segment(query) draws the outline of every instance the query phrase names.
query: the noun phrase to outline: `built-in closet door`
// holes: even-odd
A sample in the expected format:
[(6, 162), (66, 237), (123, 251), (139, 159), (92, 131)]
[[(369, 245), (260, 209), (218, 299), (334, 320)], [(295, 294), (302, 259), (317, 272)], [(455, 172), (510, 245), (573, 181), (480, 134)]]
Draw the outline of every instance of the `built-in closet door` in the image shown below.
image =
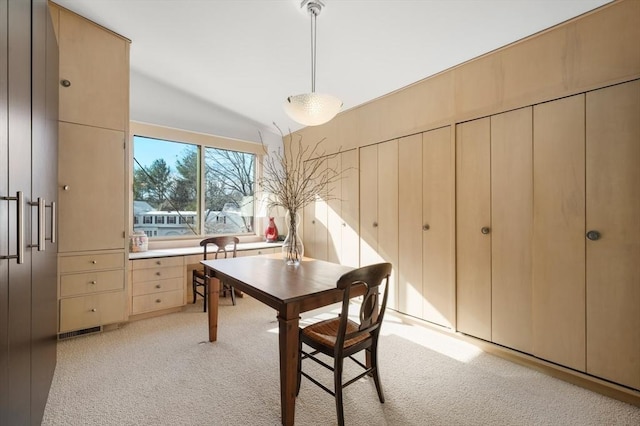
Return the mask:
[(341, 248), (340, 263), (347, 266), (358, 267), (360, 259), (359, 254), (359, 178), (358, 151), (355, 149), (346, 151), (341, 154), (341, 165), (343, 172), (343, 176), (340, 183), (341, 187)]
[(528, 107), (492, 116), (491, 121), (491, 260), (492, 264), (491, 279), (492, 314), (491, 319), (492, 341), (531, 354), (532, 346), (532, 286), (531, 253), (533, 218), (532, 143), (532, 108)]
[(593, 232), (586, 235), (586, 263), (587, 373), (635, 388), (640, 390), (640, 159), (640, 80), (586, 93), (586, 203), (587, 207), (586, 232)]
[[(303, 228), (305, 256), (322, 260), (327, 260), (328, 228), (327, 230), (328, 223), (327, 219), (328, 215), (328, 205), (326, 191), (316, 195), (314, 201), (305, 206), (303, 214)], [(325, 160), (315, 174), (314, 179), (320, 179), (326, 177), (327, 169), (327, 162)], [(308, 170), (304, 173), (314, 173), (308, 168), (313, 167), (314, 161), (309, 161), (303, 166)]]
[(396, 277), (398, 266), (398, 141), (394, 140), (380, 144), (360, 148), (360, 207), (361, 229), (360, 247), (361, 265), (367, 265), (380, 262), (390, 262), (393, 266), (388, 302), (388, 306), (393, 309), (398, 309), (398, 289), (396, 283)]
[(457, 303), (457, 330), (482, 339), (491, 341), (491, 222), (490, 117), (458, 124), (456, 130), (456, 219), (457, 223), (456, 242), (456, 262), (457, 280), (456, 285)]
[(582, 94), (534, 106), (533, 173), (534, 192), (533, 205), (534, 210), (532, 259), (533, 281), (532, 305), (533, 328), (533, 355), (581, 371), (585, 369), (585, 197), (585, 96)]

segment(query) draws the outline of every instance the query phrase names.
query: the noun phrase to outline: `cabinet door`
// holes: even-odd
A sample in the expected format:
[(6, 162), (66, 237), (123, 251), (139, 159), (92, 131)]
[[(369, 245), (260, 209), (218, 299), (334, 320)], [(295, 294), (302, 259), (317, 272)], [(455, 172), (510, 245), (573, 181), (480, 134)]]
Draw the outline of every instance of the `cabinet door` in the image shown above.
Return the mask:
[(584, 94), (534, 106), (534, 130), (533, 149), (534, 209), (532, 263), (533, 273), (533, 355), (581, 371), (585, 369), (585, 150), (585, 113)]
[(59, 135), (59, 169), (58, 173), (59, 185), (59, 252), (112, 249), (125, 249), (124, 231), (125, 227), (124, 205), (125, 175), (124, 167), (125, 163), (124, 134), (122, 132), (60, 122)]
[(456, 128), (456, 156), (457, 258), (457, 330), (487, 340), (491, 340), (491, 238), (489, 233), (491, 225), (490, 195), (490, 118), (486, 118), (458, 124)]
[[(341, 259), (342, 245), (342, 240), (341, 236), (342, 232), (341, 206), (342, 188), (340, 180), (336, 180), (328, 189), (329, 196), (326, 204), (327, 208), (326, 217), (326, 227), (327, 231), (326, 246), (326, 260), (335, 263), (340, 263)], [(341, 154), (329, 158), (327, 162), (327, 175), (337, 172), (341, 169)]]
[(360, 264), (363, 266), (376, 263), (380, 260), (377, 255), (378, 237), (378, 145), (371, 145), (360, 149), (359, 185), (360, 189)]
[(423, 319), (447, 327), (452, 327), (455, 322), (455, 287), (453, 275), (454, 271), (454, 211), (453, 200), (454, 196), (453, 155), (450, 126), (424, 133), (422, 153), (422, 213), (423, 217), (422, 246), (423, 288)]
[[(323, 260), (327, 260), (327, 244), (328, 238), (327, 221), (328, 207), (326, 193), (322, 194), (317, 194), (314, 201), (307, 205), (304, 209), (303, 225), (304, 245), (305, 250), (304, 255), (313, 258)], [(326, 173), (327, 163), (321, 165), (321, 169), (315, 177), (317, 179), (322, 179)], [(311, 173), (308, 169), (312, 165), (308, 161), (305, 165), (307, 173)]]
[(344, 265), (355, 267), (359, 266), (359, 204), (358, 193), (359, 183), (358, 160), (358, 150), (351, 150), (342, 153), (341, 158), (341, 166), (344, 171), (343, 178), (341, 182), (341, 210), (342, 216), (341, 251), (340, 263)]
[(378, 262), (390, 262), (393, 266), (392, 276), (390, 278), (390, 285), (388, 306), (392, 307), (397, 306), (398, 294), (397, 279), (399, 266), (398, 240), (398, 140), (383, 143), (378, 146), (378, 216)]
[(423, 279), (422, 270), (423, 266), (422, 243), (423, 234), (422, 227), (423, 223), (422, 210), (422, 174), (423, 170), (422, 157), (422, 133), (399, 139), (398, 152), (398, 162), (403, 166), (398, 169), (398, 202), (401, 207), (398, 213), (399, 262), (397, 267), (398, 271), (398, 311), (420, 318), (423, 318)]
[(531, 354), (532, 346), (532, 315), (531, 311), (532, 293), (531, 251), (533, 218), (532, 143), (532, 108), (524, 108), (491, 117), (491, 156), (492, 274), (492, 341)]
[(587, 372), (640, 390), (640, 232), (640, 82), (636, 81), (587, 93), (586, 98), (586, 176), (587, 230), (595, 230), (601, 233), (599, 240), (586, 240), (587, 278)]
[(68, 81), (68, 85), (61, 83), (59, 120), (69, 122), (124, 131), (127, 125), (129, 76), (128, 69), (128, 55), (129, 43), (124, 39), (71, 12), (60, 9), (58, 35), (60, 51), (59, 76), (61, 82)]

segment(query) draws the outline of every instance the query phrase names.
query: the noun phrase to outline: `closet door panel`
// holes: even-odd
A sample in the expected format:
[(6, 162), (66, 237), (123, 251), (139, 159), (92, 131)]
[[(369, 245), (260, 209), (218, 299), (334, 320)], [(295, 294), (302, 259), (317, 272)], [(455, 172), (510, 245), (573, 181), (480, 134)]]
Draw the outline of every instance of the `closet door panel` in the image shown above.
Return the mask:
[(532, 141), (532, 108), (524, 108), (491, 117), (491, 145), (492, 243), (492, 341), (530, 354), (532, 347), (532, 310), (531, 253), (533, 218)]
[(602, 234), (598, 240), (586, 239), (587, 279), (586, 283), (587, 299), (587, 372), (640, 390), (640, 147), (640, 80), (590, 92), (586, 96), (586, 157), (587, 231), (594, 230)]
[(585, 368), (585, 146), (585, 135), (584, 94), (534, 106), (534, 161), (534, 210), (532, 263), (533, 271), (533, 355), (583, 372)]
[(398, 159), (401, 166), (398, 171), (398, 200), (400, 207), (398, 214), (399, 262), (397, 267), (398, 271), (399, 311), (419, 318), (423, 318), (423, 275), (422, 240), (423, 236), (422, 225), (422, 173), (423, 169), (422, 158), (422, 134), (418, 134), (399, 139), (398, 154)]
[(487, 340), (491, 340), (491, 244), (490, 229), (491, 225), (490, 162), (490, 118), (485, 118), (456, 125), (456, 181), (457, 231), (456, 235), (457, 261), (457, 330)]
[(360, 264), (363, 266), (377, 263), (379, 260), (377, 253), (378, 237), (378, 229), (377, 225), (378, 219), (378, 145), (371, 145), (360, 149), (360, 167), (359, 171), (360, 203)]
[(450, 127), (447, 127), (423, 133), (422, 166), (422, 216), (422, 224), (424, 228), (422, 232), (423, 300), (423, 319), (447, 327), (452, 327), (455, 322), (454, 313), (455, 302), (454, 267), (454, 210), (453, 206), (454, 190), (453, 152)]
[[(326, 253), (326, 260), (335, 263), (341, 263), (342, 243), (342, 205), (341, 201), (342, 197), (342, 189), (341, 182), (339, 179), (327, 188), (331, 196), (326, 200), (327, 212), (326, 221), (327, 237), (325, 241)], [(328, 157), (327, 164), (327, 174), (329, 175), (333, 171), (338, 173), (341, 168), (341, 154)]]
[(355, 267), (359, 267), (359, 207), (358, 194), (359, 182), (358, 159), (358, 151), (354, 149), (342, 153), (341, 163), (344, 174), (341, 183), (341, 194), (342, 198), (341, 202), (342, 222), (342, 253), (340, 261), (341, 264)]
[(392, 140), (378, 145), (378, 167), (379, 171), (378, 180), (378, 247), (379, 261), (389, 262), (394, 266), (390, 280), (389, 302), (391, 307), (397, 306), (398, 296), (397, 276), (399, 267), (398, 224), (398, 140)]

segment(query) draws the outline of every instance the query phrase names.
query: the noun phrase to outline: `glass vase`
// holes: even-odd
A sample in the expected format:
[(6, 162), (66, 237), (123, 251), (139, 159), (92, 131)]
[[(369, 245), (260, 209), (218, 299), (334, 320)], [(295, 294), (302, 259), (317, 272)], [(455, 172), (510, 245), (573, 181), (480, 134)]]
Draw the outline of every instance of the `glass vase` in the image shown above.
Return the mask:
[(304, 247), (298, 231), (300, 220), (300, 215), (296, 212), (286, 211), (285, 220), (287, 227), (287, 235), (283, 243), (282, 248), (284, 259), (287, 265), (298, 265), (302, 259), (304, 252)]

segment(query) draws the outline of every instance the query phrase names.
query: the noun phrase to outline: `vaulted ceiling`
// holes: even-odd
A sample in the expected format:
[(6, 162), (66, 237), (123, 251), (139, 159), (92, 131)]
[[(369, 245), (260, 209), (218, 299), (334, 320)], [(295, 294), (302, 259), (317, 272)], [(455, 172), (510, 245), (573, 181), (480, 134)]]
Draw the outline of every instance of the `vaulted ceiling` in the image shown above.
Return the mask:
[[(59, 4), (131, 40), (131, 119), (244, 140), (259, 141), (259, 134), (278, 135), (274, 123), (285, 131), (302, 127), (286, 116), (282, 107), (285, 97), (311, 91), (310, 19), (300, 0), (54, 0)], [(610, 2), (604, 0), (325, 0), (325, 6), (317, 19), (317, 64), (316, 91), (335, 95), (344, 102), (343, 111), (355, 107), (478, 56), (548, 28)]]

